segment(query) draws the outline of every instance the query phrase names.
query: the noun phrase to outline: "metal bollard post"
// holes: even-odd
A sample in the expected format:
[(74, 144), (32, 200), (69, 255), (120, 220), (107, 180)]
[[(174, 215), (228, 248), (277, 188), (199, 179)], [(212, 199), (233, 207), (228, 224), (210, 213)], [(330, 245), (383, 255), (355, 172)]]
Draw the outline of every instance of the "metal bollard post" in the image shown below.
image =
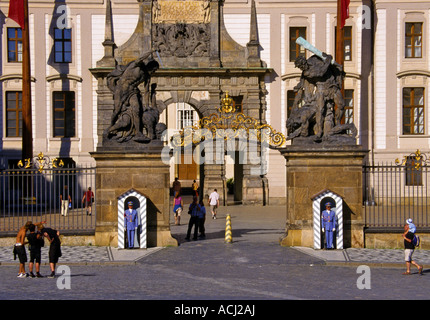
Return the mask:
[(232, 243), (232, 233), (231, 222), (231, 218), (230, 214), (227, 214), (226, 219), (225, 239), (225, 242), (228, 243)]

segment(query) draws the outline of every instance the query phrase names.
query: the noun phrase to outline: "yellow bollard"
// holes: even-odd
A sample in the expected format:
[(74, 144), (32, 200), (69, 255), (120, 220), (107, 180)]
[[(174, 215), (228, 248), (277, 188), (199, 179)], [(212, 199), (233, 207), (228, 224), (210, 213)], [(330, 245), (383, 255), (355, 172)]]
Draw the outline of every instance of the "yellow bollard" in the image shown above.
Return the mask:
[(230, 214), (227, 214), (226, 219), (225, 239), (225, 242), (228, 243), (232, 243), (232, 233), (231, 222), (231, 218)]

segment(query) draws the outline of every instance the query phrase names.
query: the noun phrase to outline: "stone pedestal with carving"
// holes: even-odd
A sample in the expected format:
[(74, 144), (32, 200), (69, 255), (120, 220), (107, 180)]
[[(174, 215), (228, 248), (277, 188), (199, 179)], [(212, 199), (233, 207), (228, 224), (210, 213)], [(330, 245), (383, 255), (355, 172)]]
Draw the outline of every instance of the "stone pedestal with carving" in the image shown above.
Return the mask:
[(313, 197), (322, 191), (328, 189), (339, 195), (343, 201), (343, 223), (344, 231), (343, 247), (364, 247), (364, 216), (362, 212), (362, 170), (364, 158), (368, 153), (359, 146), (327, 147), (315, 146), (291, 146), (280, 151), (286, 160), (287, 178), (287, 207), (286, 232), (285, 237), (281, 240), (281, 244), (287, 246), (300, 246), (313, 247), (314, 232), (313, 227)]
[(169, 166), (162, 162), (161, 157), (162, 143), (154, 141), (142, 150), (133, 152), (128, 149), (128, 152), (112, 150), (99, 150), (91, 154), (96, 162), (96, 194), (97, 216), (95, 238), (95, 244), (102, 246), (118, 246), (118, 198), (128, 190), (134, 189), (147, 198), (147, 247), (164, 246), (178, 246), (177, 241), (171, 236), (169, 220)]

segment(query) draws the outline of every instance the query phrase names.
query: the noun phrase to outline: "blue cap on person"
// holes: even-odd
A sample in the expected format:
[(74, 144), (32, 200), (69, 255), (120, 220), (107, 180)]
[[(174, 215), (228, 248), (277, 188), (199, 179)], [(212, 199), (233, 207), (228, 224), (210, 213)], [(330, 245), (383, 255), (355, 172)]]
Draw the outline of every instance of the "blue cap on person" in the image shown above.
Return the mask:
[(131, 205), (133, 205), (133, 203), (134, 202), (130, 201), (128, 203), (129, 207)]
[(411, 218), (407, 219), (406, 222), (407, 224), (411, 224), (413, 222)]
[(327, 206), (331, 207), (332, 206), (330, 202), (328, 202), (324, 205), (327, 207)]

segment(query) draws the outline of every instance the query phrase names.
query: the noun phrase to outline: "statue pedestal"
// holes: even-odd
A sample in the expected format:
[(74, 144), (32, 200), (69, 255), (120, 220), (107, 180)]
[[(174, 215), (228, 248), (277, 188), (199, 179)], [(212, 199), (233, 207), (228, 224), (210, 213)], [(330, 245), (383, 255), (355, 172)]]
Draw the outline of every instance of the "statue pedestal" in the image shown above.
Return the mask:
[(164, 246), (178, 246), (177, 241), (171, 236), (169, 220), (169, 166), (161, 161), (162, 144), (152, 143), (138, 151), (127, 150), (126, 152), (112, 149), (108, 150), (102, 148), (91, 154), (96, 162), (96, 195), (97, 215), (95, 237), (95, 244), (101, 246), (118, 246), (118, 198), (132, 188), (146, 197), (147, 247)]
[(362, 170), (364, 158), (368, 151), (364, 150), (359, 146), (324, 147), (318, 146), (293, 146), (280, 150), (281, 154), (285, 157), (287, 170), (287, 206), (286, 235), (281, 241), (281, 245), (288, 246), (297, 246), (314, 247), (313, 199), (324, 190), (330, 190), (340, 196), (343, 201), (343, 247), (364, 247), (364, 216), (362, 212)]

